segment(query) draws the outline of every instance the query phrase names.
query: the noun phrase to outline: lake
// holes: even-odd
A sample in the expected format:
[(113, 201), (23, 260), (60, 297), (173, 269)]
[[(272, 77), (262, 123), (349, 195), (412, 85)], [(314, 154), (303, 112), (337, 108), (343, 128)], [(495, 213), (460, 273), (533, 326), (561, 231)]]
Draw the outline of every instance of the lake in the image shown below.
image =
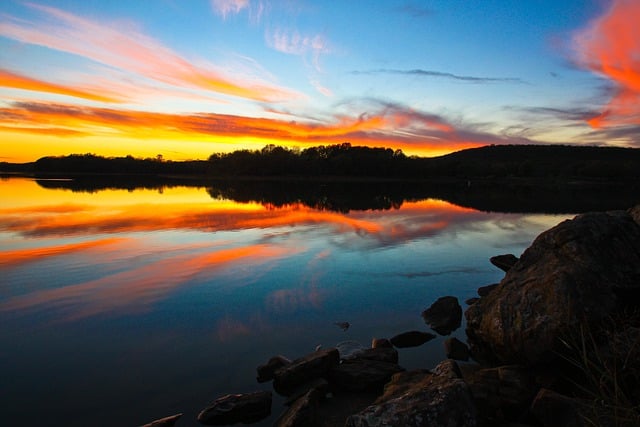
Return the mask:
[[(477, 287), (500, 281), (504, 274), (488, 262), (490, 256), (505, 253), (520, 255), (539, 233), (588, 208), (629, 208), (630, 198), (618, 198), (605, 191), (597, 198), (592, 190), (551, 190), (548, 202), (540, 202), (532, 188), (516, 191), (500, 186), (475, 190), (475, 183), (462, 183), (447, 194), (442, 185), (343, 183), (336, 182), (181, 184), (124, 184), (120, 179), (86, 180), (7, 178), (0, 180), (0, 397), (3, 404), (3, 425), (134, 426), (183, 411), (178, 427), (198, 425), (194, 417), (212, 400), (224, 394), (271, 389), (271, 383), (257, 384), (256, 367), (278, 353), (293, 358), (352, 339), (368, 346), (374, 337), (388, 337), (410, 330), (430, 331), (419, 314), (441, 296), (455, 295), (465, 309), (464, 300), (476, 296)], [(430, 368), (445, 357), (441, 337), (416, 348), (400, 349), (400, 365), (406, 368)], [(272, 417), (257, 425), (271, 425), (283, 409), (281, 398), (275, 398)], [(334, 322), (346, 322), (352, 324), (345, 332)], [(464, 340), (464, 325), (452, 334)], [(494, 197), (496, 187), (506, 193)]]

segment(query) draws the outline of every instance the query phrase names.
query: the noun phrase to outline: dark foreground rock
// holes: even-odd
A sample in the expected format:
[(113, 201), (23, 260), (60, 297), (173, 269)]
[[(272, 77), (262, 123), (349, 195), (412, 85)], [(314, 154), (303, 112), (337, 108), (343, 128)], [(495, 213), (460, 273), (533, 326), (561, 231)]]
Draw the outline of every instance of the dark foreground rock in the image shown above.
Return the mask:
[(174, 427), (178, 419), (182, 417), (182, 413), (179, 414), (173, 415), (171, 416), (156, 420), (142, 426), (141, 427)]
[(499, 283), (495, 283), (488, 285), (482, 286), (477, 289), (477, 292), (480, 297), (484, 297), (486, 296), (499, 286)]
[(541, 389), (536, 396), (531, 405), (531, 412), (543, 427), (553, 427), (557, 426), (572, 427), (582, 427), (587, 425), (585, 420), (589, 418), (589, 411), (588, 406), (578, 400), (547, 389)]
[(452, 375), (450, 369), (445, 369), (446, 374), (440, 375), (426, 371), (420, 370), (395, 374), (385, 388), (384, 394), (376, 400), (374, 404), (357, 414), (350, 416), (344, 424), (348, 427), (401, 426), (411, 427), (426, 426), (438, 427), (443, 426), (471, 427), (477, 424), (475, 407), (468, 387), (463, 380)]
[(339, 364), (340, 358), (339, 351), (335, 348), (330, 348), (311, 353), (306, 356), (295, 360), (290, 364), (283, 367), (277, 370), (274, 375), (273, 387), (279, 394), (288, 395), (298, 387), (311, 380), (321, 377), (327, 376), (328, 372)]
[(432, 334), (426, 332), (418, 331), (409, 331), (397, 335), (391, 338), (390, 341), (395, 347), (401, 348), (414, 347), (419, 346), (435, 338), (436, 336)]
[(498, 287), (466, 311), (468, 339), (474, 356), (481, 359), (492, 359), (507, 363), (538, 364), (556, 358), (560, 338), (576, 330), (582, 325), (596, 330), (603, 319), (609, 318), (631, 301), (636, 305), (640, 291), (640, 226), (628, 212), (619, 211), (603, 213), (587, 213), (563, 222), (538, 236), (513, 267), (508, 271)]
[(268, 391), (258, 391), (258, 392), (243, 394), (232, 394), (221, 397), (215, 400), (198, 415), (197, 419), (201, 424), (210, 425), (228, 425), (238, 423), (254, 423), (270, 415), (272, 403), (272, 393)]
[(422, 316), (425, 322), (435, 331), (441, 335), (448, 335), (455, 330), (460, 327), (462, 316), (462, 309), (456, 297), (450, 296), (446, 296), (440, 298), (433, 303), (429, 308), (422, 312)]

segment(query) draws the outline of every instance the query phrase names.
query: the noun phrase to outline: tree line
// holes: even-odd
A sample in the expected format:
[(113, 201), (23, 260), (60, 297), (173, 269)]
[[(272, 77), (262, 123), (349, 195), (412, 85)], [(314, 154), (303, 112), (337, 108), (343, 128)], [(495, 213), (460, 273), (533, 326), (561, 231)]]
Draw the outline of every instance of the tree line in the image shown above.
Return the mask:
[(91, 174), (182, 175), (208, 177), (346, 177), (405, 179), (423, 179), (444, 178), (467, 179), (482, 178), (499, 179), (516, 177), (549, 179), (556, 178), (613, 179), (640, 179), (640, 149), (609, 147), (551, 145), (494, 145), (460, 151), (444, 156), (431, 158), (407, 156), (400, 150), (359, 146), (352, 146), (349, 142), (335, 145), (313, 147), (302, 149), (268, 145), (258, 150), (238, 150), (233, 152), (212, 154), (207, 160), (169, 161), (161, 157), (141, 159), (130, 156), (107, 158), (93, 154), (78, 154), (56, 157), (43, 157), (32, 163), (19, 165), (0, 162), (0, 171), (14, 172), (18, 171), (39, 174)]

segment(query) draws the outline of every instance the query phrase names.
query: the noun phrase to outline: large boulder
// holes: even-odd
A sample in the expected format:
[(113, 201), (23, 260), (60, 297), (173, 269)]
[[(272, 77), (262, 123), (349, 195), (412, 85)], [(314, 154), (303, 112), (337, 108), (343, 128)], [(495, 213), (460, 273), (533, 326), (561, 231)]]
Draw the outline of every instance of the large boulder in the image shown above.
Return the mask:
[(462, 316), (462, 309), (456, 297), (450, 296), (446, 296), (438, 299), (427, 309), (422, 312), (422, 316), (425, 322), (435, 331), (441, 335), (448, 335), (455, 330), (460, 327)]
[(477, 426), (475, 406), (467, 384), (448, 368), (442, 369), (435, 368), (435, 372), (443, 372), (438, 374), (422, 370), (398, 373), (393, 376), (391, 381), (386, 385), (384, 393), (373, 404), (362, 411), (349, 417), (345, 423), (345, 427), (402, 426), (410, 427), (427, 426), (433, 427), (446, 426), (468, 427)]
[(637, 303), (637, 294), (640, 290), (640, 226), (628, 212), (618, 211), (603, 213), (587, 213), (565, 221), (541, 234), (507, 273), (497, 288), (466, 310), (468, 340), (473, 354), (478, 359), (490, 359), (506, 363), (537, 364), (555, 358), (559, 339), (576, 330), (580, 324), (596, 327), (628, 302)]
[(258, 392), (238, 394), (231, 394), (220, 397), (215, 400), (198, 414), (197, 420), (202, 424), (209, 425), (228, 425), (238, 423), (254, 423), (270, 415), (272, 403), (272, 393), (269, 391), (258, 391)]

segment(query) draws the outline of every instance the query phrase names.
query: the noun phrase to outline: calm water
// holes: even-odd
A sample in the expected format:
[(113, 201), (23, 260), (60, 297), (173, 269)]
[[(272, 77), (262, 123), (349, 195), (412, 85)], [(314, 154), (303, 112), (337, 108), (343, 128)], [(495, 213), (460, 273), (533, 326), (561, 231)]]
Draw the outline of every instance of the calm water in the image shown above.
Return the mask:
[[(210, 189), (191, 187), (73, 192), (55, 183), (13, 178), (0, 181), (0, 393), (4, 425), (133, 426), (179, 412), (185, 413), (178, 426), (196, 425), (195, 416), (209, 401), (225, 393), (270, 389), (270, 385), (255, 382), (255, 368), (276, 353), (298, 358), (320, 345), (328, 347), (350, 339), (368, 345), (373, 337), (389, 337), (412, 329), (429, 330), (419, 314), (440, 296), (455, 295), (462, 301), (475, 295), (476, 287), (498, 281), (504, 275), (487, 261), (490, 256), (501, 253), (521, 254), (537, 234), (574, 214), (516, 214), (483, 212), (431, 198), (393, 203), (390, 209), (317, 210), (303, 203), (239, 202), (226, 199)], [(444, 357), (441, 338), (416, 348), (400, 350), (400, 364), (406, 368), (431, 367)], [(272, 417), (261, 424), (269, 426), (281, 411), (281, 401), (276, 399)], [(353, 325), (345, 332), (333, 323), (346, 320)], [(453, 334), (464, 339), (463, 327)]]

